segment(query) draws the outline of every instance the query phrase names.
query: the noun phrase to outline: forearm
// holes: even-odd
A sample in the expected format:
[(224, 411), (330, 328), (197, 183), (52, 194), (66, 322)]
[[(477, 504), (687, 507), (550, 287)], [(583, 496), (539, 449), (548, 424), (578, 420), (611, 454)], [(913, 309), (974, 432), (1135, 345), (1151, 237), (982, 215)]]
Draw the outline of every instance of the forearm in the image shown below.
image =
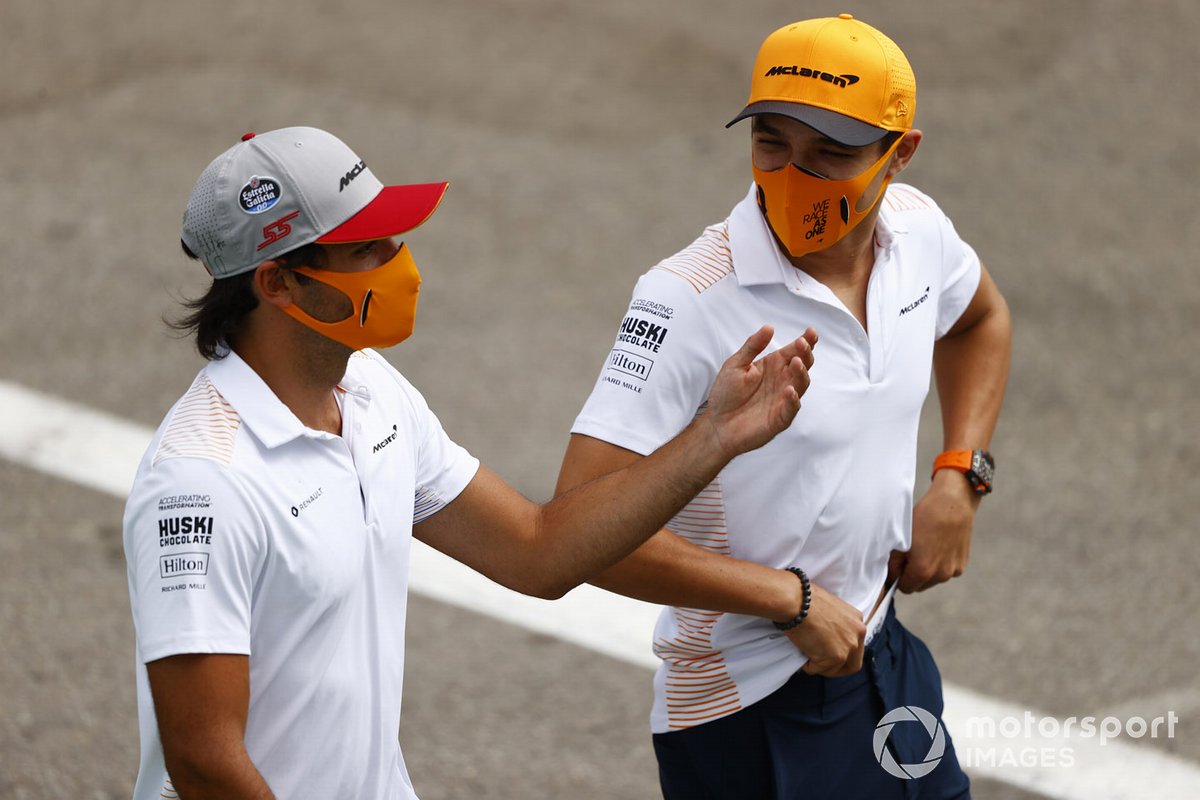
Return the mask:
[(232, 754), (217, 760), (209, 760), (202, 763), (190, 758), (168, 759), (168, 769), (172, 782), (181, 800), (218, 800), (229, 798), (236, 800), (273, 800), (275, 796), (243, 748), (240, 755)]
[(772, 340), (773, 328), (763, 325), (724, 364), (712, 384), (703, 412), (681, 433), (646, 459), (624, 450), (628, 457), (606, 468), (580, 468), (560, 477), (559, 490), (569, 489), (541, 507), (521, 497), (482, 465), (468, 486), (446, 507), (414, 527), (414, 536), (516, 591), (548, 598), (557, 597), (625, 557), (666, 524), (668, 520), (708, 484), (733, 456), (758, 448), (792, 423), (809, 382), (807, 369), (813, 362), (814, 329), (755, 361)]
[(997, 422), (1009, 373), (1011, 346), (1011, 321), (1008, 308), (997, 292), (996, 300), (985, 314), (966, 330), (946, 336), (936, 344), (934, 354), (934, 367), (943, 424), (943, 450), (988, 448)]
[(701, 416), (678, 436), (647, 457), (639, 459), (618, 470), (600, 476), (563, 493), (539, 509), (536, 541), (535, 545), (543, 561), (549, 561), (553, 572), (558, 573), (566, 590), (590, 578), (632, 552), (667, 523), (672, 516), (713, 480), (732, 455), (724, 450), (717, 435), (705, 417)]
[(269, 800), (273, 793), (251, 759), (244, 742), (249, 703), (249, 658), (238, 654), (182, 654), (152, 661), (146, 664), (166, 767), (180, 798), (235, 798), (247, 800)]
[[(934, 365), (943, 421), (944, 450), (989, 449), (1008, 377), (1011, 345), (1011, 321), (1007, 306), (985, 269), (975, 297), (958, 324), (935, 345)], [(968, 562), (973, 519), (981, 497), (959, 471), (947, 469), (937, 471), (923, 497), (914, 505), (911, 546), (907, 552), (893, 552), (888, 573), (899, 578), (899, 587), (902, 592), (922, 591), (962, 574)]]
[(648, 602), (756, 616), (774, 620), (788, 620), (798, 612), (802, 598), (801, 584), (794, 575), (785, 571), (711, 552), (690, 543), (668, 530), (662, 530), (626, 558), (589, 581), (598, 587)]
[(206, 720), (198, 719), (192, 732), (179, 731), (168, 733), (164, 741), (164, 752), (166, 764), (172, 783), (182, 800), (216, 800), (220, 798), (235, 798), (239, 800), (272, 800), (275, 796), (246, 751), (240, 730), (205, 727)]

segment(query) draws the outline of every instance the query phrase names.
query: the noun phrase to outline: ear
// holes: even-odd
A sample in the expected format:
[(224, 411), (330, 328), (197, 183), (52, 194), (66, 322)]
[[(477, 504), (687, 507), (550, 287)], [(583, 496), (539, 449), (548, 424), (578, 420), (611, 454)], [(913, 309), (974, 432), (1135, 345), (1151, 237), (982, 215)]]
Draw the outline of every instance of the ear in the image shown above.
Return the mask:
[(294, 293), (298, 285), (294, 277), (275, 260), (269, 260), (260, 264), (255, 270), (253, 282), (255, 292), (262, 302), (281, 308), (295, 304)]
[(912, 159), (923, 138), (923, 133), (917, 129), (912, 129), (902, 136), (887, 172), (887, 177), (890, 179), (904, 170)]

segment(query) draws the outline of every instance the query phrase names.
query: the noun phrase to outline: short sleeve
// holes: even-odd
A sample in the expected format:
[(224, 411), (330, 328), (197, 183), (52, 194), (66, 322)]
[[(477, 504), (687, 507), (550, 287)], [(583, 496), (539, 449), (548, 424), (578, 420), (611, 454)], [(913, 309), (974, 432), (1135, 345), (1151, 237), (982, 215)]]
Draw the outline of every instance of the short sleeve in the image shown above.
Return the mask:
[(950, 219), (937, 210), (941, 230), (942, 244), (942, 287), (939, 297), (936, 338), (941, 339), (954, 325), (973, 299), (981, 278), (981, 263), (974, 249), (959, 237)]
[(664, 270), (652, 270), (640, 278), (592, 392), (572, 428), (572, 433), (587, 435), (647, 456), (689, 424), (704, 401), (724, 359), (717, 359), (716, 336), (695, 288), (679, 277)]
[(478, 472), (480, 462), (446, 434), (439, 420), (419, 391), (383, 357), (373, 350), (366, 350), (361, 353), (370, 357), (377, 367), (382, 368), (398, 386), (412, 411), (412, 438), (416, 443), (415, 488), (413, 524), (421, 522), (446, 506), (462, 492)]
[(451, 439), (445, 432), (435, 414), (425, 405), (422, 397), (421, 406), (424, 411), (420, 426), (420, 442), (418, 453), (414, 524), (422, 521), (443, 508), (463, 491), (478, 471), (479, 461)]
[(265, 561), (266, 529), (239, 485), (223, 465), (205, 459), (175, 458), (160, 462), (139, 475), (125, 509), (124, 536), (132, 610), (140, 659), (145, 662), (184, 653), (250, 653), (251, 609), (254, 588)]

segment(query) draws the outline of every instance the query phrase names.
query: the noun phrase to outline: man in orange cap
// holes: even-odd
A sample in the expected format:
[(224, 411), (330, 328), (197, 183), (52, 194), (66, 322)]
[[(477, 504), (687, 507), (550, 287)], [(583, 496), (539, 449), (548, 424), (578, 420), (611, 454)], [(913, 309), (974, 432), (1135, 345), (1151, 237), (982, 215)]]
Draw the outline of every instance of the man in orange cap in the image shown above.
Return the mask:
[(195, 184), (183, 221), (183, 249), (203, 262), (214, 281), (180, 326), (195, 333), (199, 352), (210, 360), (156, 432), (138, 471), (125, 514), (124, 539), (137, 648), (141, 758), (134, 798), (296, 798), (402, 800), (415, 798), (398, 742), (409, 552), (413, 536), (513, 589), (553, 599), (612, 563), (651, 535), (731, 458), (768, 440), (794, 418), (812, 361), (812, 332), (755, 361), (773, 337), (768, 326), (748, 338), (716, 379), (707, 412), (654, 457), (543, 506), (527, 501), (450, 439), (417, 390), (372, 349), (398, 344), (412, 332), (420, 277), (408, 248), (392, 239), (422, 224), (441, 202), (445, 183), (385, 187), (343, 142), (320, 129), (290, 128), (245, 137), (212, 162)]
[[(813, 327), (821, 337), (822, 356), (797, 420), (768, 446), (733, 461), (664, 529), (594, 584), (666, 606), (654, 635), (654, 650), (660, 658), (651, 723), (666, 798), (966, 797), (970, 789), (943, 728), (940, 675), (926, 647), (897, 621), (892, 593), (923, 590), (963, 573), (977, 504), (991, 489), (993, 461), (988, 449), (1007, 379), (1011, 333), (1007, 305), (977, 256), (931, 199), (910, 186), (891, 183), (915, 155), (923, 135), (913, 127), (917, 84), (907, 58), (890, 38), (863, 22), (843, 15), (786, 25), (766, 38), (756, 59), (748, 104), (732, 121), (750, 119), (753, 186), (725, 221), (709, 226), (695, 242), (641, 276), (605, 367), (574, 427), (558, 485), (563, 491), (644, 459), (701, 412), (723, 349), (767, 321), (786, 337)], [(946, 450), (932, 464), (932, 483), (915, 506), (916, 448), (918, 421), (932, 373), (937, 378)]]

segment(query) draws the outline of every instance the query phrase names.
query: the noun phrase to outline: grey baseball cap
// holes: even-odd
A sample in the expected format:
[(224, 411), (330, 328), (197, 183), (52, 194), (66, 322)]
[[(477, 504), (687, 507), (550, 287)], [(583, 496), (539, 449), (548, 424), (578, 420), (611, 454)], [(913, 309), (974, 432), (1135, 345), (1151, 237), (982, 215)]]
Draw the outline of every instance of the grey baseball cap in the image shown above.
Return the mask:
[(308, 244), (368, 241), (399, 235), (422, 224), (438, 208), (448, 183), (384, 186), (366, 166), (365, 162), (338, 138), (322, 130), (306, 127), (291, 127), (260, 134), (249, 133), (208, 165), (194, 186), (183, 217), (181, 239), (199, 257), (215, 280), (253, 270), (261, 263)]

